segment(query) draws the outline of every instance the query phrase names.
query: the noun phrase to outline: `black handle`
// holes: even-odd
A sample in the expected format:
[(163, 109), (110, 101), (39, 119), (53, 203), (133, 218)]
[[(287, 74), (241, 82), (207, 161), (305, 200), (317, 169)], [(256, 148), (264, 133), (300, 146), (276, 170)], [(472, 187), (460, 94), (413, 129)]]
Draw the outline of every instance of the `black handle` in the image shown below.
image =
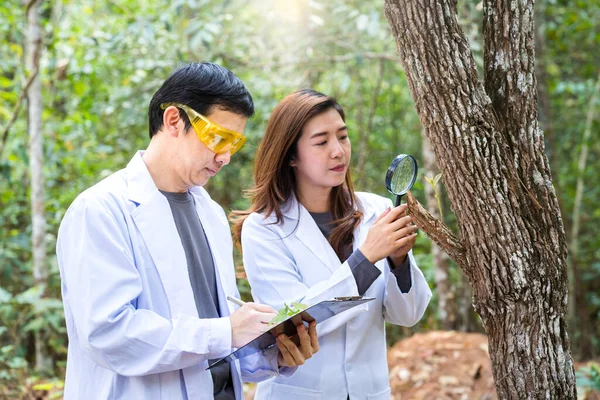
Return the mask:
[(398, 206), (401, 204), (402, 195), (397, 195), (396, 200), (395, 206), (397, 207)]

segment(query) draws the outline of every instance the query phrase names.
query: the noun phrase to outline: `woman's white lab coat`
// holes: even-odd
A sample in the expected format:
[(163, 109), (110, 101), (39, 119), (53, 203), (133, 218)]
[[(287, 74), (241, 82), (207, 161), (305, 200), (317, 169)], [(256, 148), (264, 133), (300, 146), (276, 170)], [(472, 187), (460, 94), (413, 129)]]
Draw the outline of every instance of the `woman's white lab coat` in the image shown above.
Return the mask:
[[(429, 288), (410, 251), (412, 287), (407, 294), (401, 292), (385, 259), (374, 264), (382, 273), (363, 295), (377, 299), (332, 318), (318, 326), (320, 350), (290, 377), (280, 377), (259, 383), (256, 395), (257, 400), (269, 399), (302, 400), (310, 399), (345, 400), (349, 394), (351, 400), (374, 399), (389, 400), (390, 396), (385, 335), (385, 322), (412, 327), (422, 316), (432, 295)], [(350, 296), (359, 295), (355, 279), (347, 262), (341, 263), (334, 251), (307, 210), (293, 198), (285, 204), (283, 224), (273, 224), (275, 216), (267, 218), (254, 212), (244, 222), (241, 236), (245, 269), (251, 286), (254, 299), (278, 309), (286, 302), (298, 301), (309, 305), (338, 296)], [(367, 193), (357, 193), (364, 215), (362, 221), (354, 233), (354, 250), (361, 246), (366, 238), (368, 230), (377, 218), (391, 203), (389, 199)]]
[[(206, 371), (208, 360), (227, 355), (231, 350), (230, 308), (225, 296), (238, 296), (234, 272), (230, 231), (224, 212), (200, 186), (191, 190), (215, 263), (220, 314), (225, 318), (199, 319), (189, 278), (185, 255), (167, 199), (158, 191), (139, 152), (126, 167), (84, 192), (73, 202), (62, 221), (58, 236), (57, 252), (62, 282), (62, 292), (69, 340), (65, 392), (65, 399), (212, 399), (213, 386), (210, 371)], [(232, 377), (238, 399), (242, 399), (241, 380), (260, 380), (276, 374), (276, 355), (276, 349), (264, 358), (258, 355), (232, 364)]]

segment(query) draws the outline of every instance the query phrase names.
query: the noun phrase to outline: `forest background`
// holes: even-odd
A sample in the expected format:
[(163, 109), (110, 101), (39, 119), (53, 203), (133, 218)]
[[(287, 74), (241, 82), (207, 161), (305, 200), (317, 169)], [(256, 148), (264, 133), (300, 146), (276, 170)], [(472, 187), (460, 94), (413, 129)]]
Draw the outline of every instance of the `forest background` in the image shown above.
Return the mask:
[[(345, 109), (353, 148), (353, 175), (356, 189), (387, 195), (383, 174), (397, 153), (413, 154), (421, 166), (413, 194), (434, 213), (438, 207), (445, 223), (454, 228), (456, 223), (444, 192), (443, 177), (438, 175), (422, 131), (388, 24), (383, 15), (383, 0), (271, 0), (79, 1), (57, 0), (39, 2), (40, 51), (36, 64), (27, 63), (28, 20), (26, 10), (36, 2), (4, 0), (0, 5), (0, 383), (0, 396), (20, 395), (38, 381), (64, 378), (67, 339), (60, 295), (60, 279), (54, 251), (58, 226), (69, 204), (83, 190), (125, 166), (136, 150), (148, 144), (147, 107), (151, 96), (172, 70), (182, 61), (212, 61), (230, 68), (244, 81), (254, 97), (257, 112), (247, 125), (248, 142), (227, 167), (206, 186), (212, 196), (226, 211), (248, 207), (242, 192), (252, 184), (252, 160), (272, 108), (289, 92), (307, 86), (337, 97)], [(581, 1), (549, 0), (536, 3), (536, 45), (539, 115), (569, 245), (569, 264), (573, 304), (569, 311), (569, 330), (574, 358), (580, 362), (600, 356), (600, 217), (598, 176), (600, 172), (600, 0)], [(484, 332), (472, 308), (470, 287), (459, 268), (433, 250), (429, 238), (420, 234), (413, 252), (435, 294), (423, 320), (413, 328), (388, 327), (388, 341), (390, 345), (417, 332), (439, 329)], [(36, 70), (41, 83), (42, 191), (43, 216), (42, 269), (35, 265), (32, 238), (32, 198), (41, 194), (31, 190), (31, 152), (25, 88)], [(480, 70), (482, 65), (481, 2), (470, 0), (458, 3), (461, 20)], [(240, 292), (246, 300), (251, 297), (238, 254), (237, 259)]]

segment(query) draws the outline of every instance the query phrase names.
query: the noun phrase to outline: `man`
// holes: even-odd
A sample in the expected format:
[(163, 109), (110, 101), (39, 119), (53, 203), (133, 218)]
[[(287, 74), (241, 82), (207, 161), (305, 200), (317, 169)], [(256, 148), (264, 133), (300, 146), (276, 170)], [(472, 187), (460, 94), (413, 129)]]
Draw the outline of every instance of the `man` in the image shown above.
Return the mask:
[(277, 347), (207, 371), (210, 361), (223, 357), (265, 331), (275, 311), (270, 307), (249, 302), (239, 308), (227, 302), (226, 296), (239, 296), (235, 283), (230, 232), (224, 212), (201, 187), (230, 161), (230, 157), (244, 142), (243, 132), (248, 118), (255, 113), (252, 98), (241, 81), (227, 69), (211, 63), (192, 63), (183, 66), (173, 73), (153, 96), (149, 108), (150, 143), (146, 151), (137, 153), (126, 167), (80, 194), (67, 211), (59, 229), (57, 249), (69, 343), (64, 399), (243, 399), (241, 380), (259, 381), (280, 374), (289, 375), (319, 348), (314, 324), (298, 327), (300, 343), (297, 347), (284, 334), (277, 338)]

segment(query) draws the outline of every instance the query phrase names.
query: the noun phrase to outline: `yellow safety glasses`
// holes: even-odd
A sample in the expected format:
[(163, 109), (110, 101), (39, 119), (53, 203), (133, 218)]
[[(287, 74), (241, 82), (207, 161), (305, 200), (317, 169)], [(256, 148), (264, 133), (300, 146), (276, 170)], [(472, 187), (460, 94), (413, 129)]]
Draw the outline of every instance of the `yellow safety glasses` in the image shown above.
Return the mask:
[(246, 141), (246, 137), (240, 133), (224, 128), (198, 113), (191, 108), (183, 104), (177, 103), (164, 103), (160, 105), (163, 110), (170, 106), (174, 106), (183, 110), (187, 115), (194, 130), (201, 141), (212, 151), (218, 154), (225, 153), (229, 151), (231, 155), (238, 151)]

